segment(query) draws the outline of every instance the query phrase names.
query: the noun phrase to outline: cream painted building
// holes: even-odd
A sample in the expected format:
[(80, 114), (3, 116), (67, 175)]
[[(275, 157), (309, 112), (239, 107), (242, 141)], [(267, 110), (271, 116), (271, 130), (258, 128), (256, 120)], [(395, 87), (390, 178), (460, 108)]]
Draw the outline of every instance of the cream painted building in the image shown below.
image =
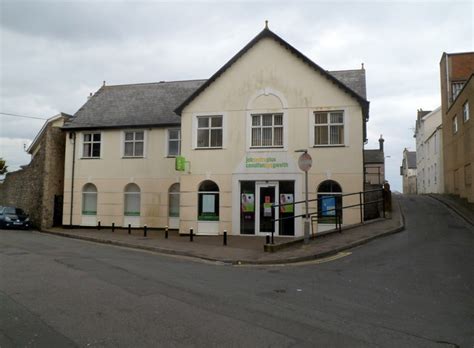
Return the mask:
[(415, 132), (416, 144), (416, 160), (417, 194), (432, 193), (444, 193), (444, 188), (442, 142), (442, 122), (441, 107), (431, 111), (418, 110), (418, 115)]
[[(274, 231), (277, 235), (302, 236), (302, 220), (291, 216), (303, 214), (303, 205), (272, 207), (276, 203), (300, 201), (304, 199), (304, 176), (297, 164), (299, 154), (294, 151), (305, 148), (314, 160), (309, 175), (309, 199), (321, 198), (318, 204), (310, 204), (311, 211), (320, 211), (319, 230), (334, 228), (334, 208), (358, 203), (358, 196), (342, 197), (341, 194), (363, 191), (363, 153), (369, 104), (365, 96), (365, 69), (329, 72), (314, 63), (271, 31), (266, 28), (208, 80), (184, 81), (118, 86), (104, 86), (77, 112), (73, 121), (64, 128), (67, 132), (64, 208), (64, 224), (79, 225), (109, 225), (163, 227), (167, 225), (188, 234), (190, 227), (198, 234), (220, 234), (225, 230), (234, 235), (263, 235)], [(359, 222), (361, 212), (358, 207), (343, 209), (342, 223), (346, 225)], [(179, 154), (180, 167), (184, 163), (184, 170), (175, 170), (175, 156)]]

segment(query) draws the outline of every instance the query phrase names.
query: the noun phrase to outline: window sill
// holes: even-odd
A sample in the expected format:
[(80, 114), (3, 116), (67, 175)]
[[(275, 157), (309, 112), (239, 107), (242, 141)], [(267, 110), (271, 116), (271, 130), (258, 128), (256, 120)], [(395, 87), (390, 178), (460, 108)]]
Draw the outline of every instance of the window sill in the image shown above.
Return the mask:
[(254, 150), (258, 150), (263, 149), (261, 150), (276, 149), (284, 149), (284, 146), (264, 146), (260, 147), (251, 147), (248, 149)]
[(313, 148), (331, 148), (338, 147), (340, 148), (344, 147), (348, 147), (344, 144), (336, 144), (332, 145), (332, 144), (330, 145), (313, 145)]
[(224, 148), (222, 147), (198, 147), (194, 148), (194, 150), (221, 150)]
[(97, 160), (102, 158), (100, 157), (82, 157), (79, 159), (84, 160)]
[(146, 157), (143, 156), (122, 156), (122, 159), (142, 159)]
[(169, 155), (165, 156), (165, 158), (175, 158), (181, 156), (179, 155)]

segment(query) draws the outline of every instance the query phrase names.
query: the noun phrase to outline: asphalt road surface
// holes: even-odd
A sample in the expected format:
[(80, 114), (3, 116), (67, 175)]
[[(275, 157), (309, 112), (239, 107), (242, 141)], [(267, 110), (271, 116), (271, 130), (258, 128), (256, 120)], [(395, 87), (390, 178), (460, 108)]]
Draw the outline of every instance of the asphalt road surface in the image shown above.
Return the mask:
[(408, 196), (401, 199), (407, 227), (405, 231), (367, 244), (337, 258), (300, 265), (272, 266), (234, 266), (195, 261), (25, 231), (0, 231), (0, 347), (149, 347), (153, 346), (244, 347), (363, 347), (372, 346), (395, 347), (474, 347), (474, 229), (437, 201), (427, 197)]

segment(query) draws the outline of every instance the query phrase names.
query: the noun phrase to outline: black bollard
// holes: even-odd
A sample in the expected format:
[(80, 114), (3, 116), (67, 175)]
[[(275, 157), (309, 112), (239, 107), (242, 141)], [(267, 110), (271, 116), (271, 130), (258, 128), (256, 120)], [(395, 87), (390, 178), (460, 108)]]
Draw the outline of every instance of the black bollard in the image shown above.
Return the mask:
[(267, 233), (266, 238), (266, 244), (270, 244), (270, 237)]
[(144, 237), (147, 237), (147, 227), (148, 226), (144, 225)]
[(227, 232), (228, 231), (224, 230), (223, 235), (223, 245), (226, 246), (227, 246)]
[(128, 224), (128, 233), (130, 236), (131, 232), (131, 224)]
[(274, 231), (272, 231), (271, 234), (271, 244), (274, 244)]
[(165, 239), (168, 239), (168, 226), (165, 226)]
[(190, 228), (190, 242), (193, 242), (193, 228)]
[(112, 232), (114, 232), (115, 228), (115, 223), (112, 223)]
[(99, 231), (101, 228), (101, 223), (102, 222), (98, 221), (98, 224), (97, 227)]

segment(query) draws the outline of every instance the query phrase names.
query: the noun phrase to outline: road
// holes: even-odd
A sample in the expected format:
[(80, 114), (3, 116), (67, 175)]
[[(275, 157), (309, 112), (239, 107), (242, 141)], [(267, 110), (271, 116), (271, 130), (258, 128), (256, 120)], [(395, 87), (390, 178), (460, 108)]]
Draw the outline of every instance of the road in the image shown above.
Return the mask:
[(167, 256), (25, 231), (0, 231), (0, 347), (151, 347), (193, 346), (206, 347), (290, 347), (363, 347), (372, 346), (395, 347), (474, 347), (474, 229), (441, 204), (428, 197), (401, 197), (402, 208), (406, 219), (406, 231), (373, 241), (335, 259), (298, 265), (274, 266), (231, 266)]

